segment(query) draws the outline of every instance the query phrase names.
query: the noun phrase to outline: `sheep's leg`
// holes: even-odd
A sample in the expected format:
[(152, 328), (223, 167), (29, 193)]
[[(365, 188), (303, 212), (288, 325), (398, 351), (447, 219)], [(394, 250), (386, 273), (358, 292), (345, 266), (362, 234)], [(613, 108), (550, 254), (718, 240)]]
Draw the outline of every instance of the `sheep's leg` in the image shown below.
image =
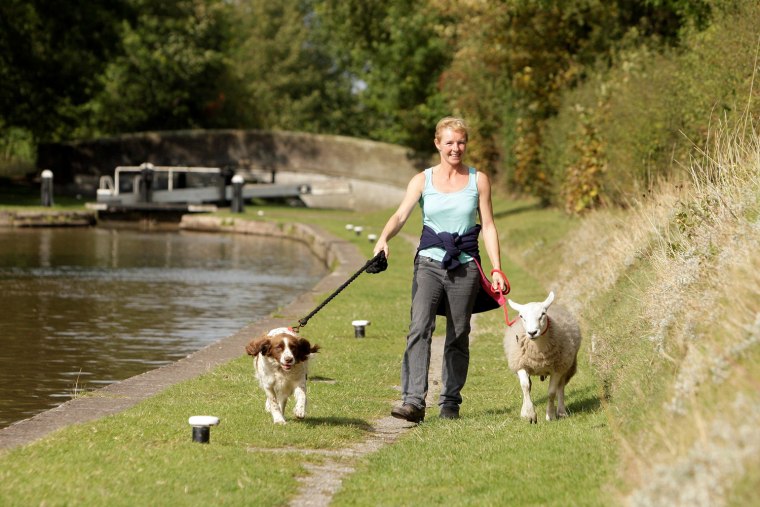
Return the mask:
[(521, 410), (521, 417), (528, 420), (531, 423), (537, 423), (537, 415), (530, 396), (531, 386), (531, 382), (530, 377), (525, 369), (522, 369), (517, 372), (523, 394), (523, 402)]
[(575, 358), (570, 368), (562, 377), (560, 385), (558, 391), (558, 417), (566, 417), (569, 413), (566, 409), (564, 399), (565, 388), (567, 384), (576, 372), (577, 368), (577, 358)]
[(548, 389), (546, 415), (546, 419), (548, 422), (557, 418), (557, 410), (555, 406), (555, 400), (562, 384), (563, 375), (551, 374)]
[(306, 412), (306, 405), (307, 401), (306, 394), (306, 387), (304, 383), (298, 385), (295, 389), (294, 394), (296, 402), (294, 409), (294, 414), (296, 418), (301, 419), (305, 418)]
[(558, 404), (557, 413), (558, 418), (567, 417), (568, 413), (565, 406), (564, 394), (565, 388), (567, 381), (566, 375), (563, 375), (559, 384), (557, 392), (557, 406)]

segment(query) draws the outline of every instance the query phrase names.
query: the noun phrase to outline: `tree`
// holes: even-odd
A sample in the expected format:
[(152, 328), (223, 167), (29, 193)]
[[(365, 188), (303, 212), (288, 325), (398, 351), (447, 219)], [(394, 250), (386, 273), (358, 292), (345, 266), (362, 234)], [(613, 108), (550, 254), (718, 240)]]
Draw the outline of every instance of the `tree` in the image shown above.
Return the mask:
[(485, 169), (498, 173), (507, 162), (511, 170), (505, 171), (511, 182), (541, 198), (545, 204), (552, 199), (554, 183), (541, 155), (546, 121), (555, 115), (565, 94), (584, 80), (587, 73), (596, 66), (609, 64), (612, 55), (623, 41), (637, 43), (636, 39), (653, 38), (667, 44), (677, 44), (682, 26), (691, 23), (703, 23), (708, 11), (704, 1), (690, 2), (686, 0), (651, 0), (642, 2), (634, 0), (505, 0), (494, 2), (443, 0), (430, 0), (432, 6), (442, 13), (457, 8), (468, 13), (454, 28), (441, 31), (456, 48), (453, 60), (443, 77), (445, 95), (476, 127), (485, 147), (473, 154), (482, 161)]
[(4, 0), (0, 5), (0, 128), (18, 127), (30, 131), (36, 139), (53, 140), (65, 138), (80, 121), (78, 108), (89, 100), (101, 85), (98, 79), (108, 61), (120, 48), (119, 21), (130, 14), (126, 0), (69, 0), (64, 4), (54, 0)]
[(91, 134), (111, 134), (134, 131), (214, 127), (225, 124), (226, 99), (225, 85), (231, 79), (229, 61), (226, 54), (229, 49), (230, 31), (229, 5), (215, 0), (129, 0), (137, 15), (134, 19), (123, 21), (121, 28), (124, 51), (110, 62), (100, 78), (102, 90), (86, 107), (92, 121), (83, 129)]
[(310, 2), (299, 0), (274, 0), (267, 2), (240, 2), (235, 5), (236, 35), (231, 56), (236, 76), (242, 87), (242, 99), (240, 103), (244, 124), (249, 127), (343, 134), (353, 134), (354, 126), (349, 119), (352, 108), (351, 82), (323, 48), (317, 34), (316, 21)]
[(447, 20), (447, 16), (431, 12), (426, 1), (396, 0), (377, 2), (370, 0), (316, 0), (315, 10), (324, 42), (337, 64), (347, 72), (354, 85), (354, 93), (357, 100), (360, 130), (356, 133), (373, 139), (405, 145), (422, 152), (432, 151), (433, 126), (440, 117), (451, 112), (443, 101), (439, 91), (439, 77), (450, 61), (449, 50), (443, 39), (437, 34), (436, 27)]

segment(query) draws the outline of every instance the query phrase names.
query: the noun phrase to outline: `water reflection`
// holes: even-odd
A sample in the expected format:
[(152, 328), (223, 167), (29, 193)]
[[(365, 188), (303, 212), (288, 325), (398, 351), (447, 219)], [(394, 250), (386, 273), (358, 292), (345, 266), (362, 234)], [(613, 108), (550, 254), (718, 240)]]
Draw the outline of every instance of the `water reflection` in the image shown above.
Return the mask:
[(97, 229), (0, 229), (0, 428), (68, 400), (77, 389), (100, 387), (181, 358), (207, 344), (230, 335), (252, 321), (267, 314), (291, 300), (298, 292), (312, 287), (324, 273), (324, 266), (300, 243), (282, 239), (237, 235), (129, 231)]

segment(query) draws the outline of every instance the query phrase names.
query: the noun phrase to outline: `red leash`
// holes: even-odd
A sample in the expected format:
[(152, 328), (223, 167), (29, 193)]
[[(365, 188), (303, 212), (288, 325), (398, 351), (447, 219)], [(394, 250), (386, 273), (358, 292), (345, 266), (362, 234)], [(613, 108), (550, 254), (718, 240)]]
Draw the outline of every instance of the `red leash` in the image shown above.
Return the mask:
[[(475, 258), (474, 260), (479, 270), (483, 282), (484, 281), (491, 286), (487, 289), (484, 287), (488, 293), (489, 291), (491, 296), (498, 303), (500, 298), (499, 297), (503, 298), (503, 304), (498, 305), (504, 308), (505, 321), (506, 325), (511, 327), (517, 319), (515, 319), (510, 322), (508, 314), (507, 301), (505, 296), (510, 292), (511, 288), (508, 278), (501, 270), (493, 269), (490, 274), (499, 273), (504, 279), (506, 287), (504, 291), (499, 290), (501, 289), (494, 290), (491, 281), (487, 278), (483, 272), (479, 262)], [(494, 293), (500, 295), (494, 297)]]
[[(506, 296), (510, 292), (511, 288), (510, 284), (507, 277), (502, 271), (497, 269), (493, 269), (490, 273), (492, 277), (495, 272), (501, 275), (505, 281), (506, 287), (505, 291), (502, 293)], [(508, 311), (508, 307), (507, 309), (508, 304), (505, 299), (505, 303), (502, 305), (504, 310), (505, 320), (506, 326), (510, 327), (517, 321), (517, 317), (511, 321), (509, 320)], [(497, 292), (501, 292), (501, 290), (497, 289)]]

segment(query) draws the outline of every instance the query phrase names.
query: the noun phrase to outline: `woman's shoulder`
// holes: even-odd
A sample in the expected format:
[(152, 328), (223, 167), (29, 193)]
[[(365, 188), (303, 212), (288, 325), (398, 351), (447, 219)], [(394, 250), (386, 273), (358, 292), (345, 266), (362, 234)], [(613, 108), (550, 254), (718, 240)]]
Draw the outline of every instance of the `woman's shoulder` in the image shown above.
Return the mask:
[(428, 178), (428, 174), (426, 169), (426, 171), (422, 171), (413, 176), (410, 180), (408, 186), (408, 190), (413, 190), (418, 192), (422, 192)]

